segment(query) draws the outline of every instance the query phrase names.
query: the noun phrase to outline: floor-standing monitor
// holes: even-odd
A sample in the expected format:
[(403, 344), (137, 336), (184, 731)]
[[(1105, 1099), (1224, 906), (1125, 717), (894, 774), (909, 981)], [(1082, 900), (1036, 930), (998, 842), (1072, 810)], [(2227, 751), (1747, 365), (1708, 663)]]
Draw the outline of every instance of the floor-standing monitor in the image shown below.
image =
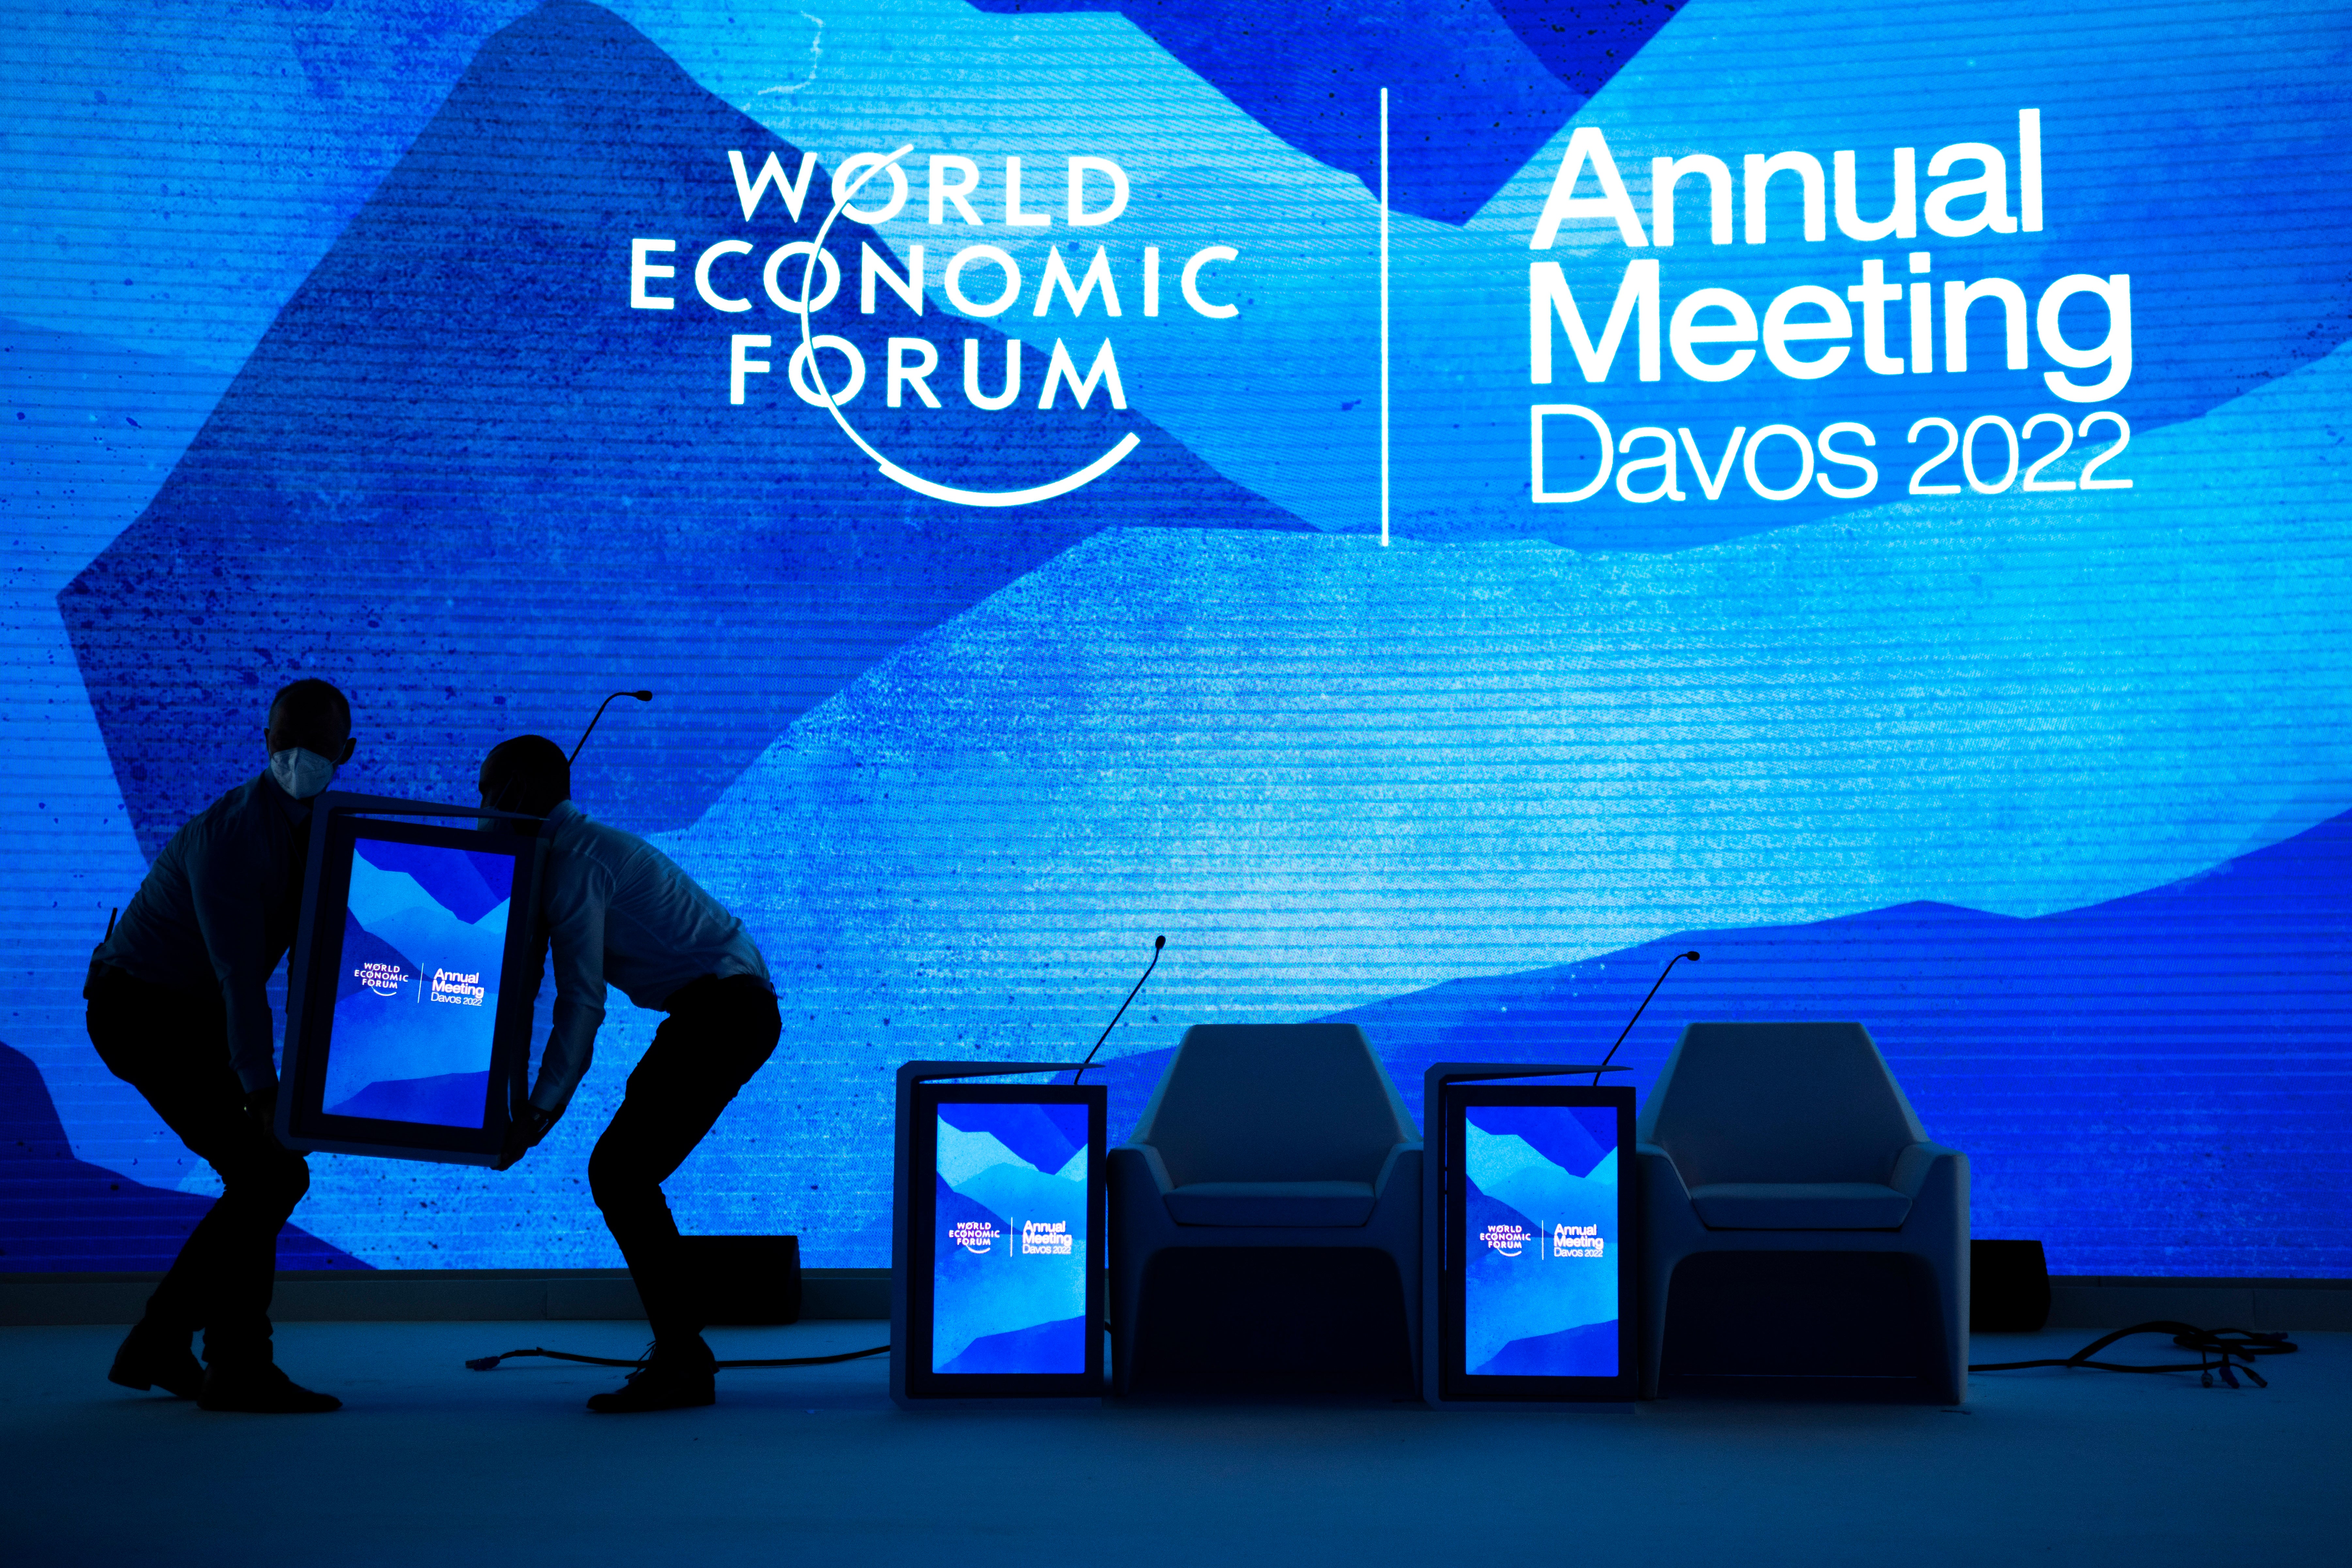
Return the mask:
[(543, 947), (536, 915), (539, 843), (524, 823), (495, 830), (374, 818), (330, 794), (318, 805), (290, 991), (279, 1126), (289, 1146), (450, 1163), (494, 1163), (524, 1086)]
[(1633, 1091), (1629, 1088), (1450, 1082), (1426, 1109), (1444, 1143), (1434, 1397), (1440, 1404), (1623, 1402), (1636, 1388), (1630, 1258)]
[[(892, 1379), (894, 1397), (908, 1405), (944, 1401), (1100, 1397), (1102, 1373), (1106, 1090), (1096, 1085), (1011, 1085), (923, 1079), (901, 1085)], [(971, 1064), (932, 1064), (909, 1067), (988, 1072)]]

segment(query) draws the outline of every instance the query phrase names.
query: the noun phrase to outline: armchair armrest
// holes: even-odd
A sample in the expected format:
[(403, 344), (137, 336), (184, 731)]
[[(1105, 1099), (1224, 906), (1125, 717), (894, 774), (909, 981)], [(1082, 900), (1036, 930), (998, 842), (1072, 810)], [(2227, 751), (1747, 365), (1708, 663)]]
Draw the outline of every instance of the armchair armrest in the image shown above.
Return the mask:
[[(1400, 1142), (1391, 1147), (1373, 1184), (1375, 1199), (1383, 1194), (1392, 1176), (1408, 1155), (1417, 1155), (1423, 1150), (1423, 1143), (1419, 1141)], [(1408, 1174), (1408, 1179), (1417, 1183), (1420, 1177), (1417, 1167)]]
[(1655, 1143), (1637, 1142), (1635, 1148), (1635, 1166), (1639, 1198), (1644, 1205), (1674, 1204), (1687, 1207), (1690, 1203), (1688, 1188), (1668, 1152)]
[(1158, 1150), (1150, 1144), (1131, 1142), (1113, 1149), (1109, 1152), (1109, 1160), (1113, 1167), (1122, 1164), (1139, 1164), (1150, 1176), (1160, 1195), (1164, 1196), (1174, 1190), (1175, 1185)]
[(1915, 1200), (1918, 1198), (1934, 1169), (1938, 1163), (1949, 1161), (1964, 1161), (1965, 1157), (1957, 1151), (1933, 1142), (1922, 1142), (1906, 1146), (1900, 1153), (1885, 1184)]

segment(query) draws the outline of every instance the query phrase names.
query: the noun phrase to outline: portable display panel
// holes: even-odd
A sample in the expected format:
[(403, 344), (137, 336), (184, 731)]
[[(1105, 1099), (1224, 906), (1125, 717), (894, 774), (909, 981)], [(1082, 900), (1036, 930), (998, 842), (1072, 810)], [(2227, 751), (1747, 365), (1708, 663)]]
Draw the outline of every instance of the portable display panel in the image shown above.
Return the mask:
[[(290, 1147), (441, 1163), (493, 1164), (527, 1089), (532, 1015), (545, 954), (538, 897), (544, 845), (534, 834), (540, 819), (473, 808), (329, 793), (315, 803), (300, 919), (289, 976), (287, 1041), (278, 1115), (278, 1135)], [(510, 831), (382, 819), (386, 815), (504, 819)]]
[(1432, 1405), (1628, 1405), (1636, 1390), (1631, 1171), (1634, 1100), (1631, 1088), (1465, 1081), (1461, 1079), (1547, 1075), (1545, 1067), (1492, 1068), (1448, 1079), (1433, 1067), (1424, 1106), (1433, 1152), (1425, 1184), (1430, 1318), (1424, 1342), (1423, 1394)]
[(1102, 1086), (977, 1084), (969, 1079), (1069, 1069), (1074, 1064), (932, 1063), (902, 1067), (898, 1097), (891, 1394), (905, 1407), (970, 1402), (1100, 1399), (1103, 1384), (1107, 1091)]

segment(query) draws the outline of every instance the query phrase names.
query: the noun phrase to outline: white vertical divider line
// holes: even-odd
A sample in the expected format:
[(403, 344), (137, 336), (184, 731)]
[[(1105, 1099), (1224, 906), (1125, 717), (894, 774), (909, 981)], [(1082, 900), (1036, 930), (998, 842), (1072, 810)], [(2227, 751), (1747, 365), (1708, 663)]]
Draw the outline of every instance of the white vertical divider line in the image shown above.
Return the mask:
[(1390, 225), (1389, 89), (1380, 89), (1379, 161), (1380, 166), (1380, 497), (1381, 542), (1384, 548), (1390, 544), (1391, 478), (1390, 345)]

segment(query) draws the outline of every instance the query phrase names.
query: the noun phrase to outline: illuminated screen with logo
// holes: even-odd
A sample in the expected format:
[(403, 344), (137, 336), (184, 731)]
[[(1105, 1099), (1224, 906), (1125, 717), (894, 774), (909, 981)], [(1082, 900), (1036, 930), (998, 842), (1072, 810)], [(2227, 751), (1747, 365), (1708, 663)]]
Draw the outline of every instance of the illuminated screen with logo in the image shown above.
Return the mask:
[(940, 1104), (937, 1113), (930, 1372), (945, 1374), (1076, 1374), (1085, 1373), (1088, 1194), (1088, 1107), (1083, 1103), (992, 1101)]
[[(0, 479), (10, 510), (0, 988), (11, 1113), (79, 1161), (57, 1212), (0, 1236), (7, 1268), (160, 1268), (173, 1228), (57, 1216), (199, 1208), (205, 1171), (89, 1048), (79, 994), (90, 945), (177, 827), (260, 768), (263, 709), (283, 681), (323, 676), (350, 694), (359, 749), (340, 787), (464, 804), (491, 743), (533, 732), (570, 749), (606, 692), (654, 690), (607, 712), (572, 773), (583, 809), (648, 838), (743, 920), (779, 989), (781, 1044), (669, 1187), (688, 1230), (799, 1236), (813, 1266), (878, 1266), (889, 1257), (893, 1066), (907, 1059), (1061, 1059), (1092, 1041), (1164, 931), (1167, 960), (1103, 1047), (1113, 1139), (1131, 1127), (1186, 1025), (1326, 1020), (1360, 1024), (1410, 1100), (1429, 1061), (1594, 1060), (1673, 952), (1694, 948), (1618, 1055), (1643, 1091), (1690, 1019), (1859, 1019), (1936, 1138), (1970, 1155), (1975, 1234), (2042, 1238), (2061, 1275), (2352, 1275), (2352, 1217), (2321, 1175), (2352, 1161), (2352, 479), (2341, 431), (2352, 394), (2352, 3), (1584, 4), (1556, 0), (854, 0), (807, 8), (664, 0), (383, 0), (152, 7), (100, 0), (11, 19), (9, 168), (0, 196)], [(296, 1220), (310, 1256), (375, 1267), (613, 1267), (582, 1172), (659, 1018), (614, 994), (572, 1110), (527, 1162), (495, 1177), (329, 1155)]]
[(1473, 1105), (1464, 1109), (1463, 1372), (1468, 1376), (1615, 1377), (1620, 1374), (1617, 1230), (1619, 1169), (1616, 1109), (1608, 1106)]
[(512, 857), (362, 837), (353, 847), (321, 1100), (326, 1114), (477, 1128), (484, 1124), (514, 870)]

